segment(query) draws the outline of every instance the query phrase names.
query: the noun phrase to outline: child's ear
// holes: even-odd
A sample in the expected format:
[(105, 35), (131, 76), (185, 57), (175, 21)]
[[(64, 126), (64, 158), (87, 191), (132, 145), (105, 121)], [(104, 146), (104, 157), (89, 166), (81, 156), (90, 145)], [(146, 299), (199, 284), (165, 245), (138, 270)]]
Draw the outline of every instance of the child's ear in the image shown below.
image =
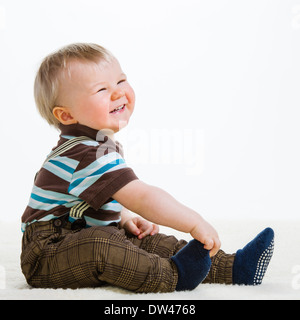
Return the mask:
[(56, 119), (61, 123), (65, 125), (69, 125), (72, 124), (77, 123), (77, 120), (74, 118), (73, 117), (68, 109), (69, 108), (63, 107), (55, 106), (52, 112)]

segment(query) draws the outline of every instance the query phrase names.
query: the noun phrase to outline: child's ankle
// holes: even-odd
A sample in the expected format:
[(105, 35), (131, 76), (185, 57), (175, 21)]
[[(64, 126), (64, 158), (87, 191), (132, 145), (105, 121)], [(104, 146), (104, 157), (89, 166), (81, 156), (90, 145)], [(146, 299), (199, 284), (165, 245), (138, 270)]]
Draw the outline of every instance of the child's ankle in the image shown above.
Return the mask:
[(198, 286), (205, 278), (210, 270), (211, 264), (211, 260), (209, 255), (209, 251), (204, 248), (203, 244), (196, 240), (192, 240), (182, 249), (174, 256), (170, 259), (175, 263), (178, 271), (178, 281), (176, 289), (178, 291), (188, 290), (192, 290)]

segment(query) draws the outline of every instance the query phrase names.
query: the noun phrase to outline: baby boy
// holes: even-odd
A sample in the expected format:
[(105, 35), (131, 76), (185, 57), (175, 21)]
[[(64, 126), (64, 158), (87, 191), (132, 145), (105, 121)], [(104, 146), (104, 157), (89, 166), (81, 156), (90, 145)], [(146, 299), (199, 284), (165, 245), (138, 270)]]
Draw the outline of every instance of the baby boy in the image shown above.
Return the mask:
[[(162, 189), (147, 184), (138, 179), (133, 170), (127, 166), (123, 156), (122, 146), (114, 139), (114, 134), (128, 123), (135, 107), (135, 95), (117, 59), (107, 50), (96, 44), (77, 43), (65, 47), (46, 57), (39, 68), (35, 82), (35, 98), (38, 109), (43, 118), (60, 130), (60, 139), (36, 175), (29, 202), (22, 217), (23, 238), (22, 243), (21, 266), (27, 281), (32, 287), (49, 288), (72, 288), (101, 286), (109, 284), (136, 292), (168, 292), (194, 289), (201, 283), (217, 283), (255, 285), (261, 283), (273, 253), (274, 231), (268, 227), (242, 249), (233, 254), (227, 254), (220, 249), (221, 244), (216, 230), (195, 211), (183, 205)], [(159, 224), (190, 234), (193, 239), (189, 242), (159, 233)]]

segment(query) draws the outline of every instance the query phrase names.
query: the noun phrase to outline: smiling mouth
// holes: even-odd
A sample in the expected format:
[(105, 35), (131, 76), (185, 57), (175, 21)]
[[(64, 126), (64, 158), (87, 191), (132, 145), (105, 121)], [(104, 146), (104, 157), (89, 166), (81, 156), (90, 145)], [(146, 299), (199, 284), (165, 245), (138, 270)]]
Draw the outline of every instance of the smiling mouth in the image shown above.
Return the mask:
[(125, 109), (125, 104), (122, 105), (109, 112), (110, 114), (114, 114), (122, 111)]

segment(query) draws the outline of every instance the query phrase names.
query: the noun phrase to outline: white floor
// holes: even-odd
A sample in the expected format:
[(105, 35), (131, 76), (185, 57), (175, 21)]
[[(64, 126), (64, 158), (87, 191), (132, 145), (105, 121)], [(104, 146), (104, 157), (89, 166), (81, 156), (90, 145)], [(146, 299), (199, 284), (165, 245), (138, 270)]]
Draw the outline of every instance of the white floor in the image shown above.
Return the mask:
[[(162, 299), (171, 300), (196, 300), (219, 299), (300, 299), (300, 221), (274, 221), (270, 222), (256, 221), (240, 221), (228, 222), (217, 221), (213, 223), (219, 233), (222, 243), (222, 247), (226, 252), (231, 253), (242, 247), (264, 228), (270, 226), (275, 230), (275, 250), (274, 255), (262, 285), (254, 287), (240, 286), (210, 285), (212, 284), (200, 285), (192, 292), (178, 292), (163, 294), (136, 294), (117, 288), (110, 287), (90, 289), (65, 290), (61, 289), (33, 289), (27, 285), (20, 268), (19, 260), (22, 236), (19, 223), (0, 223), (0, 299), (86, 299), (117, 300), (158, 300)], [(161, 232), (174, 234), (179, 238), (190, 239), (189, 235), (165, 228), (161, 228)]]

